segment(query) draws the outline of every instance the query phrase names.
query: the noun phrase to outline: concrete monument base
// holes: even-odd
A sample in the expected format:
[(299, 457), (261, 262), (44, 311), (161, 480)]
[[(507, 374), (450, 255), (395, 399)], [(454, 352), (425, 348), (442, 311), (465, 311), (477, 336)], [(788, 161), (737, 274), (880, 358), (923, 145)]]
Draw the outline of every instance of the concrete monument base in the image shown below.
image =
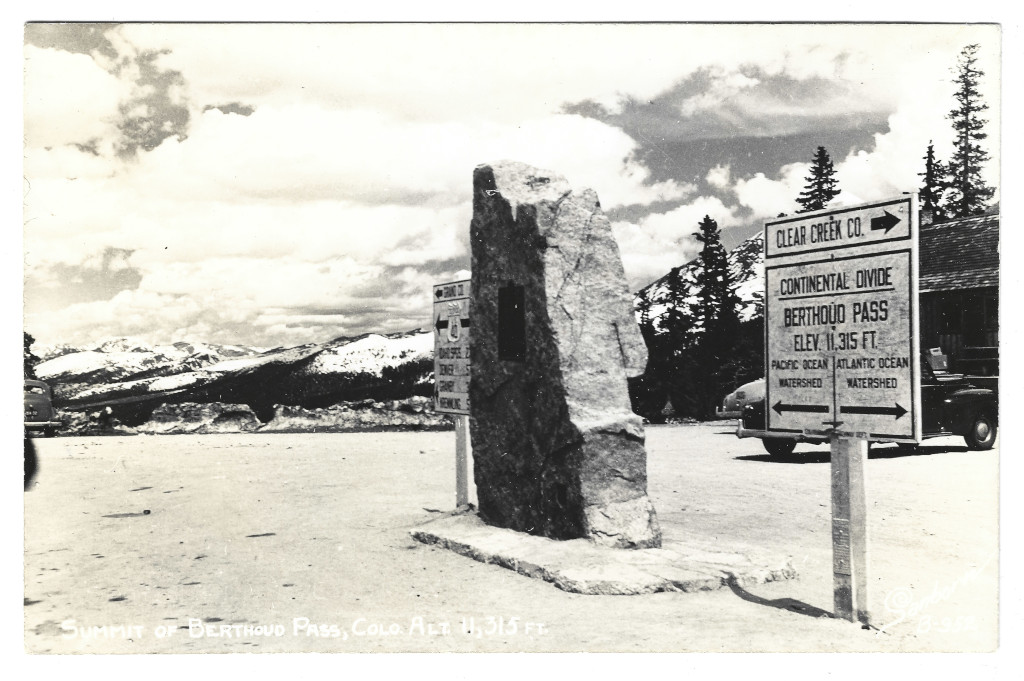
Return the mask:
[(666, 591), (687, 592), (714, 590), (733, 584), (744, 586), (795, 578), (797, 573), (788, 558), (766, 555), (745, 547), (739, 552), (733, 547), (723, 547), (695, 538), (682, 542), (664, 542), (663, 547), (624, 551), (599, 545), (587, 539), (555, 540), (486, 524), (473, 512), (458, 512), (433, 520), (409, 532), (417, 541), (442, 547), (481, 562), (500, 565), (526, 576), (545, 580), (566, 591), (594, 595), (632, 595)]

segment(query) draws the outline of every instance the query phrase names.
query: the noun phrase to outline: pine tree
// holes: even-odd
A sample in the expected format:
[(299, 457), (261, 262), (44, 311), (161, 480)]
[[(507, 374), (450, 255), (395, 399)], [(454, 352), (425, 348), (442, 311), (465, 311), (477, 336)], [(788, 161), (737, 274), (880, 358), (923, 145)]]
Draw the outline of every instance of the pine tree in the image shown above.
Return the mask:
[(989, 108), (982, 100), (978, 89), (979, 79), (985, 73), (976, 68), (978, 44), (965, 46), (960, 53), (956, 69), (957, 77), (952, 81), (958, 86), (955, 95), (956, 105), (946, 117), (951, 120), (955, 133), (955, 150), (948, 167), (948, 185), (949, 191), (944, 208), (950, 218), (959, 218), (982, 214), (996, 190), (986, 185), (981, 175), (982, 165), (991, 158), (979, 143), (988, 137), (983, 129), (987, 121), (980, 114)]
[(31, 348), (35, 341), (34, 336), (24, 331), (24, 378), (31, 379), (36, 379), (35, 369), (35, 365), (41, 361), (39, 357), (32, 353)]
[(693, 325), (693, 321), (687, 312), (685, 298), (687, 291), (682, 275), (682, 267), (677, 267), (670, 270), (666, 283), (668, 303), (667, 309), (662, 316), (660, 325), (664, 333), (666, 348), (666, 358), (671, 366), (675, 366), (680, 355), (689, 345), (689, 337)]
[(923, 178), (923, 184), (919, 192), (920, 207), (923, 212), (927, 211), (931, 213), (934, 221), (941, 221), (945, 217), (941, 206), (942, 200), (942, 189), (946, 172), (944, 165), (935, 158), (934, 147), (930, 139), (924, 159), (925, 163), (925, 172), (917, 174)]
[(659, 334), (651, 315), (653, 304), (648, 290), (643, 290), (636, 297), (636, 311), (639, 316), (639, 326), (648, 351), (648, 362), (644, 375), (628, 378), (629, 392), (633, 411), (654, 423), (664, 422), (663, 412), (667, 399), (666, 376), (671, 375), (666, 366), (666, 358), (664, 334)]
[(704, 219), (699, 225), (700, 231), (694, 234), (695, 239), (703, 245), (700, 256), (702, 267), (697, 276), (698, 296), (700, 303), (699, 315), (705, 335), (718, 333), (723, 326), (730, 326), (736, 317), (736, 299), (732, 289), (727, 255), (720, 239), (721, 233), (716, 222), (706, 215)]
[(812, 161), (811, 174), (805, 178), (808, 184), (796, 200), (802, 208), (796, 212), (801, 213), (824, 209), (832, 199), (840, 194), (841, 190), (837, 188), (837, 181), (835, 177), (835, 169), (827, 151), (823, 146), (819, 146)]
[(697, 388), (700, 398), (697, 404), (697, 417), (704, 418), (712, 417), (722, 389), (723, 378), (722, 367), (730, 360), (730, 352), (735, 344), (739, 325), (737, 310), (738, 301), (733, 289), (727, 255), (720, 238), (721, 234), (716, 221), (706, 215), (694, 237), (703, 245), (700, 257), (702, 267), (697, 277), (698, 295), (698, 319), (703, 327), (697, 354), (697, 364), (694, 368), (698, 375)]
[(647, 338), (653, 331), (653, 321), (650, 316), (653, 304), (647, 291), (642, 291), (637, 295), (635, 308), (638, 315), (638, 324), (644, 337)]

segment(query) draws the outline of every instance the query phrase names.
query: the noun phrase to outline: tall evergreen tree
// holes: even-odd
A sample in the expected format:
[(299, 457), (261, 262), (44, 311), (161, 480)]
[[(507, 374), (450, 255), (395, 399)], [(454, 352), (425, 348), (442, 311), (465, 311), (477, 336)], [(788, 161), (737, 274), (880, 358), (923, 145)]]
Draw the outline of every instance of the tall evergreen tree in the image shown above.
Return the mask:
[(648, 290), (643, 290), (636, 297), (636, 310), (639, 316), (639, 326), (648, 351), (648, 362), (644, 374), (637, 377), (631, 377), (628, 381), (630, 397), (633, 411), (656, 423), (664, 422), (663, 409), (667, 400), (667, 390), (666, 379), (669, 375), (666, 353), (665, 333), (660, 334), (651, 315), (653, 304)]
[(727, 331), (732, 330), (736, 316), (736, 297), (733, 291), (726, 252), (721, 243), (721, 233), (715, 220), (706, 215), (704, 219), (698, 226), (701, 231), (694, 233), (695, 239), (703, 245), (700, 256), (702, 267), (697, 275), (698, 297), (700, 305), (699, 314), (705, 335), (720, 333), (723, 329)]
[(922, 211), (929, 211), (933, 217), (933, 221), (941, 221), (944, 217), (944, 212), (942, 208), (942, 191), (944, 182), (945, 168), (942, 163), (935, 158), (934, 147), (930, 139), (924, 159), (925, 163), (925, 172), (917, 174), (923, 178), (923, 184), (919, 192), (920, 207)]
[(716, 221), (706, 215), (694, 236), (702, 245), (700, 258), (702, 266), (697, 277), (698, 317), (702, 330), (694, 369), (698, 374), (696, 388), (700, 398), (696, 406), (698, 418), (709, 418), (713, 415), (722, 390), (723, 379), (722, 368), (730, 359), (730, 353), (736, 342), (739, 325), (737, 310), (738, 301), (733, 289), (727, 255), (720, 238), (721, 234)]
[(678, 267), (671, 269), (666, 280), (666, 308), (660, 319), (660, 333), (655, 337), (654, 350), (656, 361), (649, 360), (649, 368), (654, 364), (661, 379), (663, 395), (670, 400), (674, 412), (678, 415), (691, 414), (692, 395), (688, 389), (692, 382), (690, 376), (691, 353), (694, 339), (694, 321), (687, 302), (688, 287), (683, 275), (684, 267)]
[(983, 127), (988, 121), (980, 116), (989, 107), (982, 100), (978, 87), (980, 78), (985, 73), (976, 67), (978, 44), (965, 46), (959, 55), (954, 82), (957, 86), (955, 95), (956, 105), (946, 117), (951, 120), (955, 133), (955, 150), (948, 166), (948, 194), (945, 206), (946, 213), (952, 218), (960, 218), (983, 213), (995, 190), (986, 185), (981, 175), (982, 166), (991, 158), (979, 143), (988, 138)]
[(24, 378), (32, 379), (36, 379), (35, 369), (35, 365), (41, 361), (39, 357), (32, 353), (31, 348), (35, 341), (34, 336), (24, 331)]
[(652, 302), (649, 295), (646, 291), (642, 291), (637, 295), (636, 306), (636, 311), (639, 315), (638, 324), (645, 339), (649, 336), (653, 334), (653, 321), (651, 318)]
[(802, 208), (796, 212), (801, 213), (824, 209), (830, 201), (841, 193), (837, 186), (833, 164), (829, 154), (823, 146), (819, 146), (812, 160), (811, 174), (805, 178), (808, 183), (796, 200)]
[(682, 276), (682, 267), (677, 267), (670, 270), (666, 283), (668, 306), (661, 319), (661, 327), (663, 331), (667, 358), (670, 365), (674, 366), (682, 352), (688, 348), (693, 321), (687, 311), (685, 298), (687, 293), (687, 289)]

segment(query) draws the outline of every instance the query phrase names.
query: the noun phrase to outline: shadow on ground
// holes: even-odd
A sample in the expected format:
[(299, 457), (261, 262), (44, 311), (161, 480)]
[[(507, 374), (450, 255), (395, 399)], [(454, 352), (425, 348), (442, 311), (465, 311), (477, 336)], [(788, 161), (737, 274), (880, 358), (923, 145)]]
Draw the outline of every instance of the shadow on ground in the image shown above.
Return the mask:
[(728, 585), (731, 591), (744, 601), (788, 611), (816, 618), (826, 617), (833, 618), (832, 613), (792, 598), (782, 598), (771, 600), (753, 594), (746, 590), (734, 581), (730, 581)]
[[(895, 446), (884, 445), (871, 448), (867, 457), (871, 460), (901, 458), (911, 456), (929, 456), (934, 454), (953, 453), (961, 453), (969, 451), (966, 446), (921, 446), (914, 448), (902, 448)], [(797, 451), (787, 456), (770, 456), (766, 454), (735, 456), (735, 460), (763, 462), (786, 464), (802, 464), (825, 463), (830, 462), (830, 453), (827, 447), (821, 446), (818, 451)]]

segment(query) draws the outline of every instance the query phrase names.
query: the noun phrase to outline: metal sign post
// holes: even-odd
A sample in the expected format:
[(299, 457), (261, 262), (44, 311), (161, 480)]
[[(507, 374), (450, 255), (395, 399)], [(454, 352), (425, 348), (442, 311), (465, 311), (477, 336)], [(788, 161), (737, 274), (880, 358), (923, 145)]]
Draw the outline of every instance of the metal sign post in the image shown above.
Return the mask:
[(469, 397), (470, 360), (471, 356), (470, 339), (470, 280), (463, 280), (433, 286), (433, 325), (435, 340), (434, 365), (434, 407), (436, 412), (455, 414), (456, 450), (456, 507), (461, 508), (469, 505), (468, 468), (470, 446), (469, 425), (470, 404)]
[(895, 199), (780, 218), (765, 223), (765, 334), (766, 430), (776, 432), (829, 438), (831, 449), (833, 568), (836, 615), (852, 621), (868, 622), (866, 504), (865, 471), (869, 441), (919, 442), (921, 438), (920, 369), (918, 306), (917, 204), (913, 194)]

